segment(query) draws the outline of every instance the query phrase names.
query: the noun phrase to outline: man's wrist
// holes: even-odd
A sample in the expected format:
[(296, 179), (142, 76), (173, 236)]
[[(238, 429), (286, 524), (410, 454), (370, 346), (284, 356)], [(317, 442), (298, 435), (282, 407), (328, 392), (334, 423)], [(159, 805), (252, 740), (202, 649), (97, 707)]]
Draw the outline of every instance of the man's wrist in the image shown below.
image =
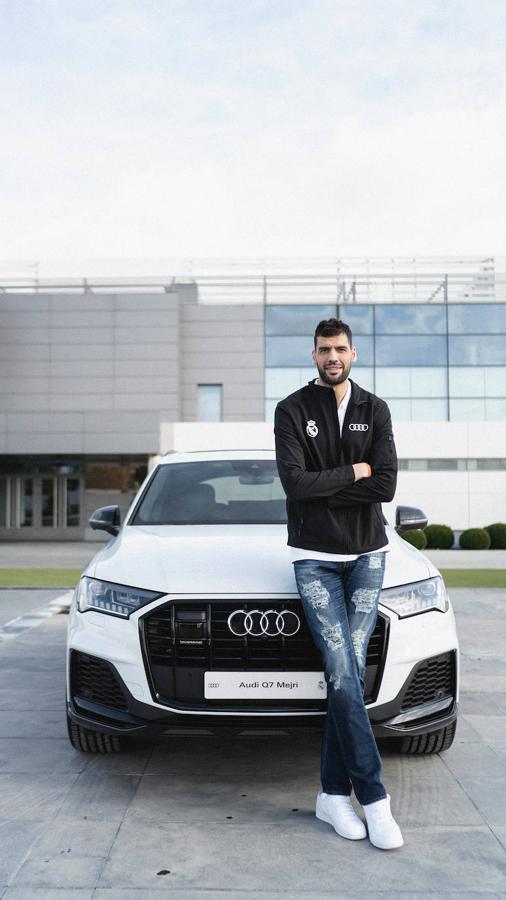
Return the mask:
[(359, 463), (353, 464), (353, 467), (356, 481), (365, 478), (372, 476), (372, 470), (370, 466), (367, 462), (361, 462)]

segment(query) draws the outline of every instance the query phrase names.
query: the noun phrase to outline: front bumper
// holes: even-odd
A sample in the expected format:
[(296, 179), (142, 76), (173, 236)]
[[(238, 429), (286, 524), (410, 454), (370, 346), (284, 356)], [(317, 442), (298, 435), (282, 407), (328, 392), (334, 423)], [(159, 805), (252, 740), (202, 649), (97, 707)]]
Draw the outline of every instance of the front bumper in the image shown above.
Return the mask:
[[(215, 713), (212, 717), (198, 712), (164, 710), (159, 707), (135, 699), (112, 664), (97, 659), (97, 664), (108, 669), (110, 682), (116, 689), (108, 691), (111, 705), (95, 700), (73, 691), (68, 704), (68, 712), (71, 719), (86, 728), (112, 734), (139, 735), (155, 735), (177, 728), (197, 727), (212, 730), (225, 727), (237, 730), (266, 727), (293, 728), (321, 724), (325, 710), (312, 713), (294, 710), (290, 712), (265, 714), (237, 713), (232, 717), (227, 712)], [(458, 704), (456, 697), (457, 671), (457, 655), (455, 650), (416, 664), (395, 698), (387, 703), (367, 708), (373, 732), (377, 737), (389, 737), (428, 734), (451, 724), (457, 718)], [(446, 696), (408, 705), (422, 682), (427, 682), (438, 668), (442, 672), (440, 692)]]
[[(195, 727), (211, 730), (226, 727), (238, 730), (267, 727), (285, 728), (319, 726), (325, 714), (325, 703), (319, 700), (307, 703), (291, 701), (287, 706), (270, 700), (263, 708), (256, 704), (239, 706), (228, 701), (220, 708), (213, 708), (197, 689), (194, 695), (175, 701), (157, 694), (143, 639), (143, 619), (168, 605), (164, 600), (126, 621), (92, 612), (82, 614), (71, 608), (69, 620), (67, 697), (69, 717), (86, 728), (113, 734), (158, 734), (168, 729)], [(368, 665), (365, 701), (374, 734), (379, 737), (388, 737), (425, 734), (439, 730), (455, 720), (458, 708), (459, 658), (454, 616), (452, 609), (445, 613), (429, 612), (401, 620), (393, 613), (380, 605), (379, 613), (383, 621), (383, 637), (378, 633)], [(72, 660), (78, 653), (90, 660), (91, 681), (100, 688), (98, 690), (72, 678)], [(237, 596), (233, 605), (246, 601)], [(185, 597), (180, 602), (196, 604)], [(295, 602), (288, 597), (284, 605)]]

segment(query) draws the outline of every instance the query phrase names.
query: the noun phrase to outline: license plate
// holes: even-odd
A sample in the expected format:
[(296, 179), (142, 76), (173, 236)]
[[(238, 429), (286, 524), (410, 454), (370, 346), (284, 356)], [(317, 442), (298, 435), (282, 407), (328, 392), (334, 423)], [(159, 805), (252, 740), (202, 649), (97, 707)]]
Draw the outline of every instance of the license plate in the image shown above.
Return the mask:
[(323, 672), (268, 672), (264, 671), (230, 672), (211, 671), (205, 673), (205, 685), (204, 694), (206, 699), (325, 699), (327, 695), (325, 678)]

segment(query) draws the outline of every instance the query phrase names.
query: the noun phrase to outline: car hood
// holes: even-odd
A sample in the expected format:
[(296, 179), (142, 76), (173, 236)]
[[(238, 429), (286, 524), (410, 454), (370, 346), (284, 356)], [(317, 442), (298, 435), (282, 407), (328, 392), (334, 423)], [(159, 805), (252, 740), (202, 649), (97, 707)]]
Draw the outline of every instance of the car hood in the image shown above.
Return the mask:
[[(172, 594), (247, 594), (264, 595), (297, 593), (286, 538), (286, 525), (205, 525), (201, 526), (127, 526), (92, 559), (84, 574), (117, 583)], [(404, 541), (389, 527), (387, 531), (389, 540), (384, 588), (428, 578), (437, 572), (426, 557)]]

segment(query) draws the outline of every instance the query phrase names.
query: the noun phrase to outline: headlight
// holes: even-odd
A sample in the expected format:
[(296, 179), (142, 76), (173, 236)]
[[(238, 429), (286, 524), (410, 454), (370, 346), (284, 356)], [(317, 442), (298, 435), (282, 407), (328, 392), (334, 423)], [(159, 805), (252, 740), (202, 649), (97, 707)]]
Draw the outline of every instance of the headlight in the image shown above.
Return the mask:
[(83, 577), (76, 589), (76, 602), (77, 608), (81, 613), (90, 609), (120, 617), (127, 618), (139, 608), (163, 596), (161, 593), (125, 586), (88, 577)]
[(445, 613), (449, 607), (448, 595), (442, 578), (438, 576), (422, 581), (387, 589), (381, 591), (380, 603), (396, 613), (400, 617), (406, 617), (434, 609)]

